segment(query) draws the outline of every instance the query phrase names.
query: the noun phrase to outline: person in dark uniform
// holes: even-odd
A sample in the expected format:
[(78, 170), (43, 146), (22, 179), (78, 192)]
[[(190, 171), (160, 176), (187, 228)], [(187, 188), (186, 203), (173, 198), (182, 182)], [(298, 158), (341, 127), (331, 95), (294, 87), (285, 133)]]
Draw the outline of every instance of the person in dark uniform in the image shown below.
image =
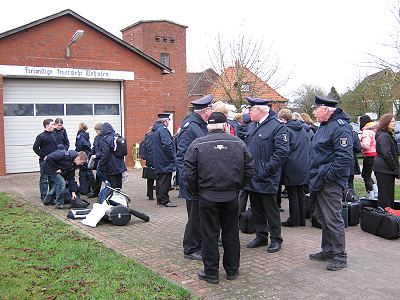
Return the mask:
[(97, 123), (94, 127), (96, 134), (91, 151), (90, 150), (89, 160), (90, 158), (94, 159), (94, 161), (92, 169), (97, 171), (96, 172), (95, 177), (95, 181), (92, 186), (91, 188), (91, 192), (87, 194), (87, 197), (90, 198), (98, 197), (101, 188), (102, 182), (102, 177), (101, 173), (98, 169), (98, 162), (101, 156), (101, 142), (102, 138), (100, 130), (101, 130), (102, 123)]
[(222, 243), (224, 249), (223, 260), (223, 266), (227, 274), (227, 279), (232, 280), (238, 277), (239, 271), (240, 249), (239, 233), (237, 226), (238, 204), (237, 199), (240, 188), (244, 186), (254, 173), (254, 161), (244, 142), (228, 133), (229, 127), (225, 114), (218, 112), (213, 112), (208, 119), (208, 135), (194, 140), (189, 147), (185, 155), (185, 176), (189, 192), (199, 198), (200, 220), (202, 235), (202, 255), (204, 267), (198, 274), (199, 279), (215, 284), (219, 283), (219, 259), (218, 240), (221, 229)]
[(309, 157), (310, 142), (308, 135), (302, 124), (299, 120), (292, 119), (292, 112), (288, 109), (281, 109), (278, 113), (278, 117), (286, 125), (289, 135), (289, 143), (290, 151), (282, 172), (282, 181), (287, 191), (289, 204), (289, 217), (287, 221), (281, 223), (282, 226), (287, 227), (305, 226), (305, 197), (304, 184), (308, 183), (308, 178), (310, 166), (310, 155)]
[(194, 109), (193, 113), (187, 116), (183, 121), (181, 125), (181, 129), (178, 136), (177, 145), (177, 164), (179, 175), (179, 186), (181, 199), (182, 198), (186, 200), (186, 204), (188, 219), (185, 229), (183, 241), (184, 257), (189, 259), (202, 260), (201, 251), (202, 243), (200, 227), (199, 206), (198, 198), (191, 196), (187, 190), (184, 171), (184, 157), (189, 146), (195, 139), (207, 135), (207, 121), (212, 111), (211, 104), (213, 99), (212, 95), (207, 95), (207, 96), (191, 102)]
[(55, 125), (53, 133), (55, 138), (56, 143), (57, 147), (59, 145), (63, 145), (64, 149), (67, 150), (69, 149), (70, 144), (66, 130), (63, 125), (63, 121), (62, 118), (56, 118), (55, 121)]
[(256, 233), (256, 238), (246, 246), (249, 248), (255, 248), (268, 244), (268, 235), (270, 234), (271, 243), (266, 252), (271, 253), (279, 251), (282, 243), (280, 214), (276, 200), (276, 196), (281, 176), (281, 169), (287, 158), (289, 153), (289, 146), (288, 131), (284, 124), (278, 121), (275, 114), (270, 114), (270, 108), (266, 99), (254, 98), (248, 97), (247, 99), (250, 105), (249, 112), (252, 122), (249, 126), (246, 142), (255, 161), (255, 174), (244, 189), (250, 192), (250, 201), (253, 214)]
[[(153, 156), (152, 143), (152, 133), (151, 126), (149, 130), (145, 135), (143, 141), (139, 150), (140, 157), (144, 160), (146, 161), (146, 167), (150, 168), (154, 168)], [(147, 196), (149, 200), (154, 200), (154, 181), (156, 181), (152, 178), (147, 178)]]
[[(88, 169), (87, 164), (83, 164), (79, 169), (79, 182), (80, 194), (87, 195), (91, 192), (92, 185), (94, 184), (95, 180), (94, 174), (93, 174), (92, 170)], [(89, 156), (91, 149), (91, 145), (89, 133), (87, 132), (88, 128), (85, 123), (81, 122), (77, 133), (75, 145), (75, 151), (79, 152), (83, 151)]]
[(100, 131), (102, 136), (101, 143), (101, 156), (98, 165), (98, 169), (101, 173), (104, 179), (108, 180), (112, 188), (122, 188), (122, 177), (123, 173), (128, 172), (123, 158), (115, 156), (113, 152), (114, 146), (114, 139), (116, 135), (115, 131), (111, 124), (106, 122), (102, 124)]
[(170, 113), (161, 113), (157, 115), (159, 120), (155, 122), (152, 129), (152, 136), (151, 134), (152, 144), (153, 159), (156, 175), (157, 173), (156, 189), (157, 204), (167, 207), (176, 207), (177, 205), (170, 201), (168, 193), (171, 185), (172, 174), (176, 168), (176, 162), (175, 164), (176, 154), (175, 145), (171, 134), (168, 128)]
[(43, 202), (49, 188), (48, 177), (44, 174), (42, 165), (44, 160), (46, 156), (56, 150), (57, 150), (57, 145), (53, 135), (54, 127), (54, 123), (52, 119), (44, 119), (43, 124), (45, 130), (37, 136), (33, 145), (33, 151), (39, 156), (40, 178), (39, 183), (40, 197)]
[(313, 113), (320, 125), (313, 138), (310, 153), (311, 158), (310, 179), (309, 183), (311, 195), (315, 206), (313, 212), (316, 219), (322, 226), (321, 252), (309, 255), (310, 260), (325, 261), (330, 261), (326, 268), (333, 271), (339, 270), (347, 266), (347, 254), (345, 248), (345, 238), (344, 223), (341, 212), (342, 208), (343, 190), (348, 182), (351, 164), (353, 163), (353, 143), (352, 130), (349, 124), (350, 119), (346, 113), (341, 109), (337, 107), (338, 102), (332, 99), (316, 96), (313, 107)]
[(56, 150), (48, 155), (45, 159), (43, 165), (44, 173), (49, 176), (49, 180), (53, 182), (54, 184), (51, 190), (47, 194), (44, 200), (44, 205), (49, 205), (52, 200), (52, 195), (56, 192), (55, 209), (66, 209), (71, 208), (71, 204), (65, 204), (63, 194), (65, 187), (67, 181), (73, 199), (75, 199), (79, 188), (75, 180), (75, 169), (87, 162), (87, 156), (85, 152), (77, 152), (72, 150), (68, 151), (64, 150)]

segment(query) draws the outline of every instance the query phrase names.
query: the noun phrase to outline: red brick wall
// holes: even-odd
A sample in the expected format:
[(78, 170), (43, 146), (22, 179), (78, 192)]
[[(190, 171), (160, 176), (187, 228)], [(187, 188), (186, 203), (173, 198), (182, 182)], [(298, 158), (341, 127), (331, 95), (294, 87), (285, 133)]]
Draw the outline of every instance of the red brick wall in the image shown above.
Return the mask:
[[(159, 111), (174, 112), (174, 130), (176, 131), (185, 115), (186, 115), (188, 103), (187, 88), (186, 48), (186, 28), (179, 25), (164, 21), (157, 21), (155, 22), (147, 22), (141, 23), (123, 32), (123, 39), (141, 50), (147, 54), (160, 61), (161, 57), (161, 53), (168, 53), (170, 56), (170, 68), (174, 70), (174, 74), (164, 76), (164, 84), (162, 90), (163, 105)], [(160, 42), (155, 42), (155, 35), (161, 38)], [(171, 37), (175, 38), (175, 42), (171, 44), (170, 39)], [(167, 37), (167, 42), (163, 42), (163, 37)]]
[[(131, 151), (134, 144), (142, 139), (148, 128), (153, 122), (157, 113), (164, 108), (164, 98), (162, 88), (168, 75), (162, 75), (161, 69), (153, 64), (72, 16), (67, 15), (4, 38), (0, 40), (0, 65), (17, 65), (74, 68), (87, 69), (85, 68), (127, 71), (135, 71), (135, 80), (124, 82), (124, 110), (125, 134)], [(5, 173), (3, 106), (3, 95), (1, 91), (0, 112), (0, 175)], [(79, 41), (71, 47), (71, 57), (69, 61), (65, 58), (66, 48), (74, 32), (79, 29), (85, 30), (85, 34)], [(130, 154), (127, 160), (128, 165), (132, 165), (132, 158)], [(2, 81), (0, 81), (0, 88), (2, 88)]]

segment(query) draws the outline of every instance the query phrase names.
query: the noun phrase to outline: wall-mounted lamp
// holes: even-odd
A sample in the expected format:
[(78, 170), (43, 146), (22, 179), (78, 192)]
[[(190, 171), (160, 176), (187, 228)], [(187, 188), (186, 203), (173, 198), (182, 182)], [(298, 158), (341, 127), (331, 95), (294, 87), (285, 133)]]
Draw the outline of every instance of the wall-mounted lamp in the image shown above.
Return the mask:
[(70, 55), (70, 47), (71, 47), (73, 43), (75, 43), (83, 36), (84, 32), (83, 30), (77, 30), (72, 37), (71, 40), (68, 45), (66, 51), (66, 57), (69, 61)]

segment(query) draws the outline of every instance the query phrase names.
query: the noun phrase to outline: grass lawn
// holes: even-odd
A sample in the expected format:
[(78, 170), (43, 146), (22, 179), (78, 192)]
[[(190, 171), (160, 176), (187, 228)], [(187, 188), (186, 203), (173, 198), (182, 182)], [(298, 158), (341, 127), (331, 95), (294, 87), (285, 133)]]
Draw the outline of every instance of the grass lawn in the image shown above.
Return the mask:
[(192, 299), (190, 293), (182, 288), (157, 275), (147, 268), (130, 259), (118, 254), (112, 250), (107, 248), (97, 241), (84, 236), (72, 227), (41, 211), (34, 208), (28, 204), (14, 199), (9, 195), (0, 192), (0, 299), (131, 299)]
[[(364, 182), (362, 179), (354, 179), (354, 189), (359, 196), (361, 197), (365, 197), (366, 195), (365, 187)], [(395, 198), (396, 200), (400, 200), (400, 187), (399, 182), (396, 178), (395, 185)]]

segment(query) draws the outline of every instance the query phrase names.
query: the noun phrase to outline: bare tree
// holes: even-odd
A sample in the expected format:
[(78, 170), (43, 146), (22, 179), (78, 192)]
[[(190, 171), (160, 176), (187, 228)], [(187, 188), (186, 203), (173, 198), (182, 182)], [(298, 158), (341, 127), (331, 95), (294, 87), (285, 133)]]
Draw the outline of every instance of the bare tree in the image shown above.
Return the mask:
[(271, 49), (265, 49), (262, 41), (254, 41), (242, 34), (229, 42), (225, 43), (219, 33), (215, 41), (215, 47), (209, 51), (209, 56), (211, 67), (217, 72), (218, 77), (208, 79), (216, 86), (222, 88), (226, 98), (225, 100), (234, 104), (237, 110), (240, 110), (242, 104), (247, 96), (260, 96), (265, 90), (265, 84), (274, 89), (281, 87), (287, 82), (288, 77), (282, 78), (278, 73), (280, 69), (278, 60), (273, 55)]
[(294, 99), (293, 104), (301, 109), (301, 111), (306, 113), (310, 115), (311, 116), (313, 111), (312, 106), (314, 102), (315, 98), (316, 95), (323, 96), (325, 96), (325, 93), (321, 87), (314, 86), (310, 85), (302, 85), (296, 92), (295, 101)]

